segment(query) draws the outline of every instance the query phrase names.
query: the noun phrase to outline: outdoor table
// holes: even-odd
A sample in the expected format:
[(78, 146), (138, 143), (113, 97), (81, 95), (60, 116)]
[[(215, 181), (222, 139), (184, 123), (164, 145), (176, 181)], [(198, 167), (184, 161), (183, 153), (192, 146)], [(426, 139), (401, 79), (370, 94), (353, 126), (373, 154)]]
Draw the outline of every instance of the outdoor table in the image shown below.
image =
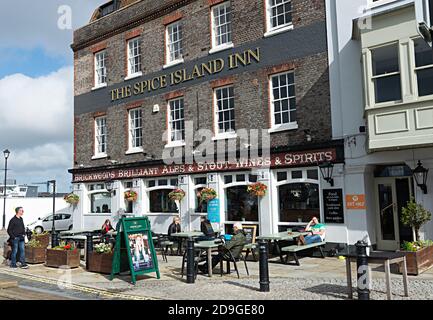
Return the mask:
[(281, 232), (274, 234), (259, 236), (255, 239), (260, 240), (265, 240), (269, 242), (269, 243), (273, 241), (275, 244), (276, 242), (276, 248), (278, 249), (278, 253), (280, 257), (281, 262), (283, 262), (283, 259), (279, 245), (280, 240), (281, 241), (293, 241), (297, 238), (302, 235), (305, 236), (311, 234), (310, 232), (291, 232), (290, 234), (287, 231)]
[[(390, 265), (393, 264), (402, 263), (403, 271), (403, 277), (404, 293), (407, 298), (409, 296), (408, 287), (408, 278), (407, 273), (406, 254), (399, 252), (387, 252), (373, 251), (368, 255), (367, 259), (369, 264), (379, 264), (384, 265), (385, 271), (386, 280), (387, 296), (388, 300), (392, 300), (391, 284)], [(349, 254), (343, 254), (339, 255), (346, 258), (346, 270), (348, 287), (348, 291), (349, 299), (353, 298), (351, 262), (357, 262), (357, 256), (354, 252)]]
[(179, 238), (179, 243), (178, 254), (182, 254), (182, 244), (184, 239), (194, 238), (195, 237), (204, 236), (204, 234), (202, 232), (198, 231), (193, 231), (191, 232), (184, 232), (174, 233), (169, 237), (175, 237)]
[(60, 236), (69, 235), (77, 235), (89, 233), (96, 233), (102, 231), (98, 229), (97, 230), (93, 229), (94, 230), (72, 230), (62, 231), (60, 232)]
[(212, 277), (212, 251), (219, 248), (219, 246), (223, 244), (222, 241), (214, 240), (210, 240), (208, 241), (202, 241), (198, 242), (195, 244), (195, 248), (205, 250), (207, 251), (208, 269), (208, 273), (209, 277)]

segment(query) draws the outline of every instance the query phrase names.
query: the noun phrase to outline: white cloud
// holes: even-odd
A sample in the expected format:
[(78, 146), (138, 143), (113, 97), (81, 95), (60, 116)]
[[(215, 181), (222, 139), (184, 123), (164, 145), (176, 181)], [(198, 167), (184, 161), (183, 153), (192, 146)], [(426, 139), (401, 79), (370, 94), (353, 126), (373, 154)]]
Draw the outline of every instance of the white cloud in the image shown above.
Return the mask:
[[(73, 94), (72, 90), (73, 76), (73, 67), (66, 67), (43, 77), (33, 78), (19, 74), (10, 75), (0, 80), (0, 146), (11, 150), (10, 164), (11, 172), (11, 177), (17, 178), (19, 183), (30, 183), (41, 179), (48, 180), (56, 177), (65, 184), (71, 179), (67, 169), (72, 167), (73, 143)], [(67, 189), (66, 185), (63, 185), (63, 190)]]

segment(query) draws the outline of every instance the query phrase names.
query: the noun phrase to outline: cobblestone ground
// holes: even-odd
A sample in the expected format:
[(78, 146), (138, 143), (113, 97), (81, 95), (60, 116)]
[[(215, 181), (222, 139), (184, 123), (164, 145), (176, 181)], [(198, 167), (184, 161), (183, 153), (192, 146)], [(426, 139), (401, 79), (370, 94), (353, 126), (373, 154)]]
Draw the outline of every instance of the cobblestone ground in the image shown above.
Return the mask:
[[(248, 261), (250, 276), (247, 277), (243, 264), (239, 264), (240, 280), (233, 271), (230, 275), (225, 274), (221, 278), (218, 267), (214, 270), (215, 274), (212, 278), (199, 274), (194, 284), (187, 284), (180, 274), (181, 257), (170, 256), (168, 263), (160, 262), (161, 279), (156, 279), (154, 274), (138, 278), (136, 286), (131, 284), (129, 275), (118, 276), (111, 282), (108, 275), (104, 275), (86, 272), (82, 267), (70, 271), (70, 279), (74, 285), (92, 289), (92, 295), (100, 290), (106, 293), (121, 294), (122, 298), (145, 297), (160, 299), (202, 300), (257, 300), (261, 299), (288, 300), (348, 300), (345, 269), (345, 261), (334, 258), (321, 259), (317, 258), (301, 258), (301, 266), (293, 266), (270, 262), (269, 266), (271, 291), (267, 293), (259, 292), (258, 262)], [(409, 300), (414, 299), (433, 300), (433, 270), (431, 270), (418, 277), (409, 276), (409, 298), (403, 296), (403, 289), (402, 276), (397, 273), (392, 273), (392, 284), (393, 300)], [(38, 265), (31, 266), (28, 270), (11, 270), (2, 263), (0, 267), (0, 273), (13, 272), (18, 278), (28, 276), (53, 281), (66, 278), (60, 270)], [(372, 272), (372, 282), (371, 300), (386, 300), (386, 295), (384, 273), (382, 267), (373, 267)], [(355, 265), (353, 265), (353, 277), (355, 277)], [(356, 300), (356, 289), (353, 296)], [(356, 279), (352, 280), (356, 286)]]

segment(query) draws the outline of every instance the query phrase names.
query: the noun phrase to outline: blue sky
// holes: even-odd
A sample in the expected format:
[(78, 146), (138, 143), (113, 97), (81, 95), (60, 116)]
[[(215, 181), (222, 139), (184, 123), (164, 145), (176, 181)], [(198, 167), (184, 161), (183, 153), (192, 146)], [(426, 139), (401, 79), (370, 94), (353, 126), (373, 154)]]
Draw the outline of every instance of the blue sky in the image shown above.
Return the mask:
[[(8, 148), (10, 152), (8, 177), (15, 179), (21, 184), (57, 179), (60, 192), (69, 192), (71, 177), (67, 170), (73, 166), (73, 54), (70, 48), (73, 37), (73, 30), (86, 24), (96, 8), (107, 0), (15, 0), (2, 3), (0, 14), (0, 150)], [(0, 168), (3, 168), (3, 158), (0, 156)], [(43, 185), (39, 190), (46, 191)]]

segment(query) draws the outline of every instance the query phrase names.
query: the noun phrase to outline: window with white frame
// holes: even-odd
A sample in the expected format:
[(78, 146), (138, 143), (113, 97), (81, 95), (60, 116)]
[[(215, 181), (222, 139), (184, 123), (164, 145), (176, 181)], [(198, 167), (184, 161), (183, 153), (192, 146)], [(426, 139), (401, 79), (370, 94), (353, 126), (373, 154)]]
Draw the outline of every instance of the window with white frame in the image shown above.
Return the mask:
[(266, 0), (267, 8), (267, 16), (268, 32), (286, 28), (292, 26), (292, 0)]
[(199, 197), (199, 193), (205, 188), (208, 186), (207, 183), (207, 177), (205, 176), (198, 176), (194, 177), (194, 190), (196, 195), (195, 200), (195, 213), (207, 213), (207, 202), (205, 201), (201, 201), (201, 198)]
[(156, 179), (148, 180), (146, 184), (148, 192), (149, 200), (149, 211), (153, 213), (178, 213), (178, 209), (175, 202), (171, 200), (168, 195), (178, 186), (178, 178), (162, 178), (160, 179)]
[(399, 62), (398, 43), (377, 48), (371, 50), (372, 68), (372, 79), (374, 84), (375, 96), (375, 102), (380, 103), (392, 101), (397, 101), (402, 99), (401, 86), (401, 76)]
[(106, 57), (106, 52), (105, 50), (96, 53), (94, 59), (95, 57), (95, 86), (97, 87), (106, 84), (107, 78)]
[(129, 149), (131, 150), (142, 149), (143, 145), (143, 132), (142, 109), (140, 108), (136, 108), (138, 109), (133, 109), (129, 111), (129, 144), (130, 142)]
[(128, 76), (139, 74), (141, 71), (141, 46), (140, 44), (141, 42), (139, 38), (135, 38), (133, 39), (128, 41)]
[(234, 99), (234, 89), (232, 85), (227, 87), (217, 88), (214, 90), (215, 100), (215, 131), (216, 135), (231, 134), (235, 134), (235, 122)]
[(107, 153), (107, 129), (106, 118), (105, 116), (103, 117), (99, 117), (95, 119), (95, 155), (97, 156), (106, 155)]
[(184, 141), (185, 134), (184, 111), (184, 97), (180, 98), (174, 99), (168, 102), (169, 123), (168, 127), (169, 131), (168, 138), (169, 136), (169, 142), (180, 142)]
[(183, 57), (183, 44), (182, 23), (179, 21), (166, 26), (166, 39), (167, 51), (166, 49), (167, 55), (166, 60), (168, 64), (173, 63), (178, 61), (182, 61)]
[(212, 17), (212, 47), (214, 48), (231, 45), (232, 41), (232, 20), (231, 7), (230, 0), (221, 4), (214, 6), (211, 11)]
[(111, 195), (105, 188), (104, 184), (92, 184), (88, 186), (90, 202), (90, 208), (89, 212), (93, 214), (96, 213), (104, 213), (108, 214), (111, 213)]
[(306, 169), (302, 169), (280, 170), (275, 172), (276, 184), (278, 191), (279, 230), (284, 231), (289, 226), (303, 225), (308, 222), (314, 217), (320, 218), (320, 198), (319, 173), (317, 168)]
[(290, 129), (291, 127), (296, 125), (296, 100), (295, 89), (294, 72), (288, 72), (270, 76), (272, 122), (272, 128), (278, 129), (279, 128), (283, 129), (286, 128)]
[(428, 46), (424, 39), (419, 38), (414, 40), (415, 52), (416, 71), (418, 87), (418, 94), (421, 98), (421, 96), (427, 96), (433, 94), (433, 59), (432, 48)]

